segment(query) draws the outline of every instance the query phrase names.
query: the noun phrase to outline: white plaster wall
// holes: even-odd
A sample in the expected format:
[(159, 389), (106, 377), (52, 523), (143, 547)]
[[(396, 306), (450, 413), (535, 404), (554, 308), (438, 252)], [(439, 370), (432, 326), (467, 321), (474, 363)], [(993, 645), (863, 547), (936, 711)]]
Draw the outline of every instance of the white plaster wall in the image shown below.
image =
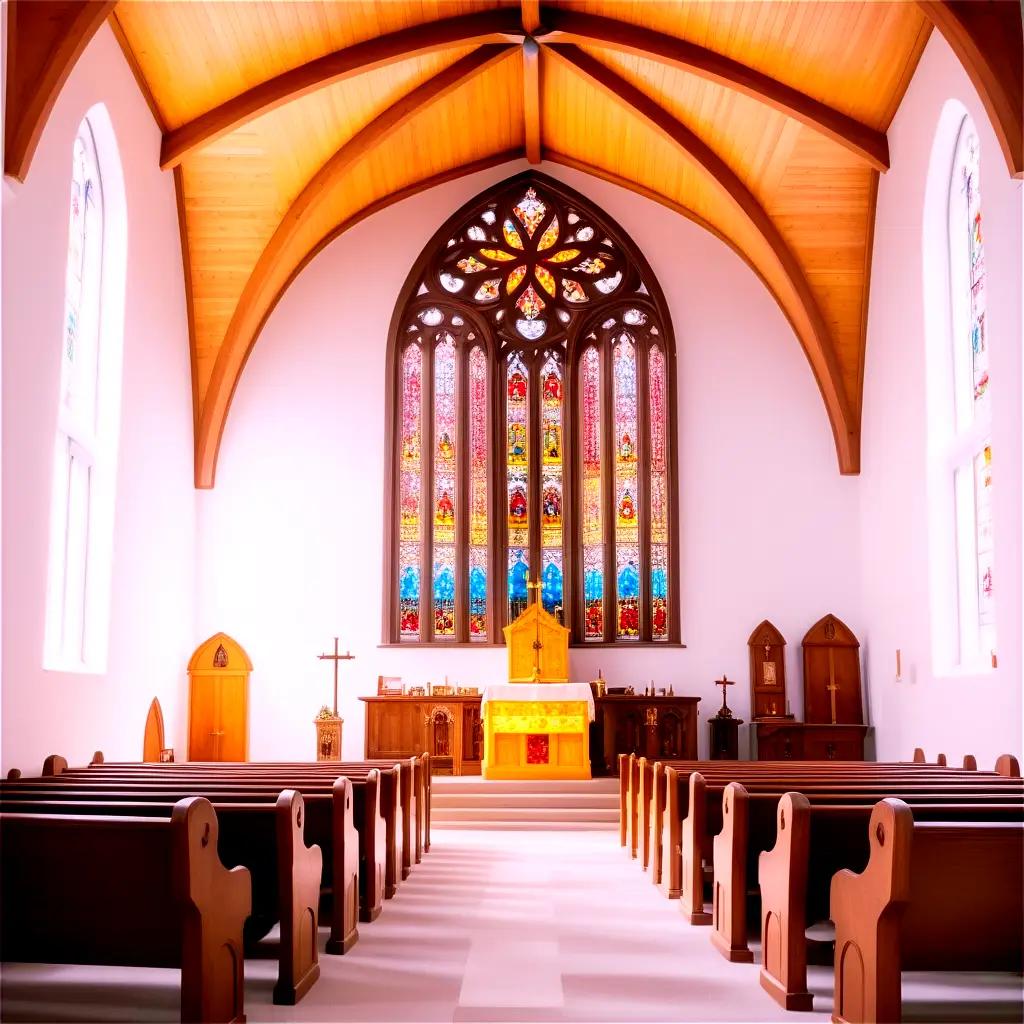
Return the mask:
[[(1001, 751), (1021, 752), (1021, 527), (1022, 183), (1011, 178), (987, 116), (966, 74), (941, 36), (934, 32), (889, 132), (892, 167), (880, 182), (873, 262), (865, 378), (861, 504), (861, 545), (865, 660), (880, 760), (903, 756), (915, 746), (922, 746), (931, 760), (941, 751), (958, 760), (969, 751), (987, 768)], [(979, 674), (938, 677), (933, 667), (929, 587), (933, 585), (928, 549), (925, 301), (923, 266), (925, 198), (933, 141), (943, 107), (950, 98), (961, 102), (974, 119), (981, 145), (981, 185), (986, 253), (988, 320), (993, 395), (994, 509), (998, 669)], [(896, 681), (895, 650), (902, 649), (902, 681)]]
[[(2, 214), (3, 280), (3, 595), (2, 768), (38, 772), (45, 755), (60, 751), (73, 763), (84, 763), (96, 748), (117, 759), (139, 759), (147, 707), (154, 696), (161, 698), (168, 743), (184, 752), (186, 712), (185, 665), (195, 643), (195, 500), (192, 485), (192, 414), (188, 339), (173, 179), (158, 167), (160, 134), (108, 26), (104, 26), (87, 48), (61, 92), (43, 133), (25, 184), (4, 178)], [(109, 663), (103, 676), (43, 672), (42, 659), (52, 455), (58, 398), (72, 142), (82, 116), (96, 102), (106, 103), (117, 138), (126, 187), (128, 247), (122, 414), (115, 521)]]
[[(407, 684), (439, 680), (478, 686), (506, 679), (504, 650), (381, 648), (385, 363), (387, 331), (399, 289), (423, 245), (451, 212), (488, 185), (524, 168), (513, 163), (429, 191), (373, 216), (334, 242), (298, 277), (270, 318), (242, 376), (227, 424), (214, 490), (199, 495), (198, 632), (228, 631), (252, 656), (250, 751), (253, 758), (309, 757), (313, 750), (312, 716), (330, 697), (330, 668), (315, 659), (337, 633), (357, 659), (342, 666), (341, 702), (345, 756), (362, 756), (364, 716), (357, 695), (374, 693), (378, 674), (401, 676)], [(738, 257), (722, 243), (678, 215), (610, 184), (545, 164), (543, 171), (565, 180), (618, 220), (649, 258), (667, 296), (676, 332), (679, 391), (682, 649), (571, 650), (572, 675), (585, 681), (602, 672), (612, 684), (655, 682), (703, 698), (703, 718), (714, 711), (720, 698), (711, 681), (725, 672), (739, 683), (730, 694), (730, 706), (749, 720), (748, 635), (761, 618), (770, 617), (789, 639), (787, 666), (793, 711), (802, 713), (799, 642), (808, 627), (830, 610), (861, 633), (858, 479), (840, 477), (825, 409), (800, 346), (771, 296)], [(701, 723), (700, 750), (708, 743)]]

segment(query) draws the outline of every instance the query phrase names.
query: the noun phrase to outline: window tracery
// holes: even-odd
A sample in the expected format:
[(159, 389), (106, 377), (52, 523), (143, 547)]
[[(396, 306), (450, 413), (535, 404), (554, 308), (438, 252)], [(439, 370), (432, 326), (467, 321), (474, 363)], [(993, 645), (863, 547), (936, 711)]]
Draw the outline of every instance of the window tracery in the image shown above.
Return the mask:
[(400, 642), (500, 642), (501, 627), (521, 613), (531, 599), (529, 583), (537, 582), (543, 606), (571, 628), (573, 643), (678, 642), (677, 610), (671, 600), (675, 563), (673, 357), (667, 314), (656, 282), (642, 257), (615, 226), (572, 191), (533, 172), (505, 183), (462, 209), (437, 233), (410, 276), (395, 316), (391, 354), (393, 535), (388, 557), (385, 640)]

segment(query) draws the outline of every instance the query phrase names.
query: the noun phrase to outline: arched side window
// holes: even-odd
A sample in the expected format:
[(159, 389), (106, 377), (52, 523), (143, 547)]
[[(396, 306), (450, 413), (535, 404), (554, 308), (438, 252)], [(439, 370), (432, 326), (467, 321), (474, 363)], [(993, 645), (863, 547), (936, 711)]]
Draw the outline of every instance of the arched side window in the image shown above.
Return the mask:
[(525, 609), (536, 587), (545, 608), (570, 627), (574, 643), (679, 642), (679, 615), (671, 595), (676, 585), (674, 350), (665, 302), (646, 262), (620, 230), (571, 189), (531, 172), (510, 180), (463, 207), (429, 243), (410, 275), (396, 309), (389, 351), (391, 466), (386, 506), (391, 532), (385, 564), (385, 642), (500, 643), (502, 628)]
[(107, 176), (101, 173), (97, 135), (103, 135), (112, 161), (117, 159), (107, 112), (98, 106), (82, 120), (73, 143), (68, 244), (66, 262), (60, 380), (51, 499), (51, 524), (43, 666), (59, 670), (99, 671), (105, 668), (114, 482), (119, 417), (124, 280), (124, 226), (120, 166), (113, 172), (115, 220), (112, 230)]
[(948, 233), (952, 391), (947, 411), (950, 428), (946, 433), (944, 459), (953, 490), (960, 664), (966, 667), (989, 665), (996, 651), (992, 514), (993, 469), (991, 436), (992, 421), (986, 301), (985, 261), (980, 183), (980, 146), (972, 119), (964, 115), (956, 141), (949, 186)]

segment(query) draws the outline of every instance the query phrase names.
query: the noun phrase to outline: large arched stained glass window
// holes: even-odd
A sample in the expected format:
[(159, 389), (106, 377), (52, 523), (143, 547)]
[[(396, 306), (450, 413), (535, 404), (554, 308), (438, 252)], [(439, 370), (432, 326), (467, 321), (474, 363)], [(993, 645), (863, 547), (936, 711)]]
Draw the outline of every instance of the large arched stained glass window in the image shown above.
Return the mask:
[(396, 311), (391, 341), (392, 461), (388, 497), (393, 532), (386, 562), (385, 641), (403, 643), (500, 643), (502, 628), (525, 609), (536, 591), (545, 608), (570, 628), (574, 644), (679, 642), (678, 609), (673, 598), (676, 560), (674, 354), (667, 312), (651, 270), (620, 229), (568, 188), (533, 172), (508, 181), (461, 209), (430, 242), (409, 278)]

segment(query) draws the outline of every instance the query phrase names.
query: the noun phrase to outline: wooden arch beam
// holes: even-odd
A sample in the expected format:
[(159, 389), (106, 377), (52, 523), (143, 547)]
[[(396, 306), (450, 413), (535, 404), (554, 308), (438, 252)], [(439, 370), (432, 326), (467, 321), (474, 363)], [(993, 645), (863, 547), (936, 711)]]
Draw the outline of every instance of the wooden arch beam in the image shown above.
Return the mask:
[(84, 49), (116, 5), (114, 0), (9, 0), (7, 29), (5, 143), (4, 172), (20, 181), (24, 181), (43, 129), (63, 85)]
[(1020, 0), (919, 0), (918, 5), (942, 34), (960, 61), (977, 91), (991, 121), (1011, 174), (1014, 178), (1024, 178), (1024, 33)]
[[(790, 294), (775, 292), (791, 322), (809, 360), (823, 398), (834, 435), (840, 469), (845, 475), (859, 472), (859, 425), (845, 388), (832, 337), (802, 268), (772, 219), (738, 176), (704, 141), (643, 92), (575, 46), (554, 46), (549, 49), (576, 71), (590, 78), (616, 102), (653, 127), (701, 169), (720, 197), (742, 217), (752, 231), (766, 246), (775, 270), (781, 274)], [(767, 277), (763, 265), (759, 271)]]
[(198, 488), (210, 488), (214, 485), (218, 452), (231, 400), (244, 364), (269, 313), (294, 275), (293, 269), (282, 279), (281, 268), (301, 266), (308, 253), (302, 252), (299, 228), (316, 214), (353, 165), (373, 151), (408, 122), (447, 95), (509, 57), (518, 47), (487, 43), (400, 98), (341, 147), (312, 178), (290, 206), (260, 256), (240, 296), (217, 355), (199, 421), (196, 443), (195, 483)]
[(886, 135), (804, 93), (746, 65), (692, 42), (615, 19), (592, 15), (566, 8), (545, 7), (541, 15), (546, 32), (537, 36), (541, 42), (593, 45), (650, 59), (697, 75), (754, 98), (820, 132), (841, 145), (879, 171), (887, 171), (890, 165), (888, 144)]
[(517, 10), (504, 9), (477, 13), (420, 24), (361, 42), (310, 61), (259, 84), (164, 135), (161, 148), (161, 169), (176, 167), (191, 151), (210, 143), (261, 115), (318, 89), (382, 67), (429, 53), (466, 46), (520, 42), (524, 35)]

